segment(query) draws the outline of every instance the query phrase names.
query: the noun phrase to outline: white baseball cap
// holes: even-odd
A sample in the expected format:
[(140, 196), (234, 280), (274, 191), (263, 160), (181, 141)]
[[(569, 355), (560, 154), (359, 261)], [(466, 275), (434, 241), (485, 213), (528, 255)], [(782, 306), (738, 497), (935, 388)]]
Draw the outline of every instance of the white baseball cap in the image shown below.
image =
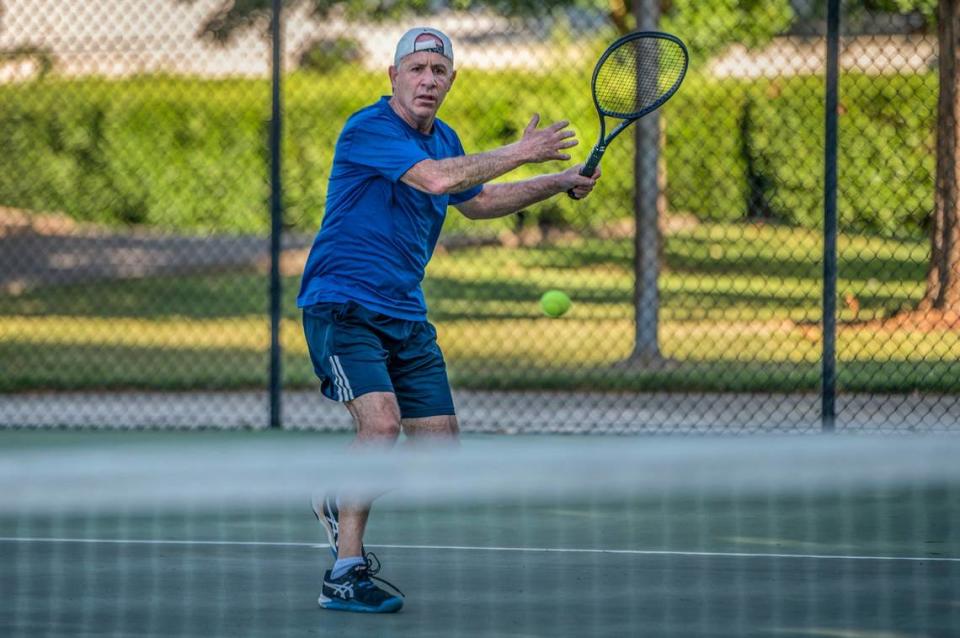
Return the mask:
[(407, 31), (398, 41), (394, 61), (394, 66), (399, 66), (400, 60), (408, 55), (421, 51), (425, 51), (438, 53), (449, 59), (453, 63), (453, 51), (450, 39), (441, 31), (428, 27), (417, 27)]

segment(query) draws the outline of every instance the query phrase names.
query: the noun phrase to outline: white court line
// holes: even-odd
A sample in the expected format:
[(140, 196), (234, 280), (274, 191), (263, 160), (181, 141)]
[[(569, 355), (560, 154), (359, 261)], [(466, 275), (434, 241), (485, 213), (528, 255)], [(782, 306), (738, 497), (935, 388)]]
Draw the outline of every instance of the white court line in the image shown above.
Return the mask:
[[(754, 558), (885, 561), (938, 562), (960, 563), (960, 557), (935, 557), (842, 555), (762, 553), (616, 549), (584, 548), (505, 547), (475, 546), (373, 544), (367, 544), (372, 548), (397, 549), (505, 552), (554, 553), (579, 553), (629, 555)], [(55, 538), (28, 537), (0, 537), (0, 542), (39, 543), (73, 543), (151, 545), (258, 546), (317, 548), (330, 548), (327, 543), (233, 541), (165, 540)]]
[(17, 537), (0, 537), (0, 542), (45, 543), (114, 544), (145, 545), (164, 545), (239, 546), (307, 547), (316, 548), (329, 548), (329, 544), (323, 543), (279, 542), (235, 541), (170, 540), (142, 539), (101, 539), (79, 538)]

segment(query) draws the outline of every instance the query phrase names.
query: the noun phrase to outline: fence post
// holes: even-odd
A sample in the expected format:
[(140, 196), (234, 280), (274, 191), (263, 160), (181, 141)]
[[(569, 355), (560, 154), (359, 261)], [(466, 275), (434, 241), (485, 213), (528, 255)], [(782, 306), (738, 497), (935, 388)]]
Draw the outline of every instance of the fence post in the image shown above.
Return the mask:
[(821, 424), (823, 432), (832, 432), (835, 427), (836, 375), (836, 348), (837, 256), (837, 160), (838, 112), (838, 77), (840, 0), (829, 0), (827, 10), (827, 41), (825, 119), (824, 232), (823, 287), (823, 340), (821, 394)]
[(272, 52), (272, 113), (269, 130), (271, 235), (270, 240), (270, 319), (269, 424), (271, 428), (282, 428), (281, 411), (281, 356), (280, 331), (282, 286), (279, 269), (281, 246), (282, 221), (281, 154), (281, 83), (282, 61), (281, 22), (281, 0), (272, 0), (271, 30)]

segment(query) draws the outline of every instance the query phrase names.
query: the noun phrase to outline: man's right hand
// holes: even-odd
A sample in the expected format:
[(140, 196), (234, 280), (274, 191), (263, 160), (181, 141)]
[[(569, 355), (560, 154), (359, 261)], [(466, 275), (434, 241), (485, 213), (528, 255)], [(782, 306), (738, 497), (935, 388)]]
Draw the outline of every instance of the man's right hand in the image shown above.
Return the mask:
[(584, 176), (580, 175), (580, 171), (584, 168), (584, 164), (579, 164), (566, 170), (559, 174), (562, 181), (562, 189), (570, 194), (576, 199), (582, 199), (589, 195), (592, 190), (601, 176), (600, 166), (596, 166), (593, 176)]
[(569, 123), (565, 119), (543, 128), (538, 128), (540, 118), (539, 114), (534, 114), (531, 120), (525, 128), (521, 140), (516, 143), (521, 158), (524, 163), (536, 163), (554, 160), (569, 160), (571, 156), (561, 151), (578, 145), (574, 132), (568, 129)]

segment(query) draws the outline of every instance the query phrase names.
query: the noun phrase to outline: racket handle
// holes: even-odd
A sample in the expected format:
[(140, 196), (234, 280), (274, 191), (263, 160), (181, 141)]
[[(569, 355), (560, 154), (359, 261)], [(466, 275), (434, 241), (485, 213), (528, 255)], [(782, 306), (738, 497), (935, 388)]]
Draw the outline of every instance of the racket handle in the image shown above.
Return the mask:
[[(599, 145), (593, 148), (593, 150), (587, 161), (580, 171), (580, 176), (592, 176), (596, 169), (605, 150), (605, 146)], [(573, 199), (581, 199), (574, 194), (573, 189), (569, 189), (567, 192), (568, 196)]]

